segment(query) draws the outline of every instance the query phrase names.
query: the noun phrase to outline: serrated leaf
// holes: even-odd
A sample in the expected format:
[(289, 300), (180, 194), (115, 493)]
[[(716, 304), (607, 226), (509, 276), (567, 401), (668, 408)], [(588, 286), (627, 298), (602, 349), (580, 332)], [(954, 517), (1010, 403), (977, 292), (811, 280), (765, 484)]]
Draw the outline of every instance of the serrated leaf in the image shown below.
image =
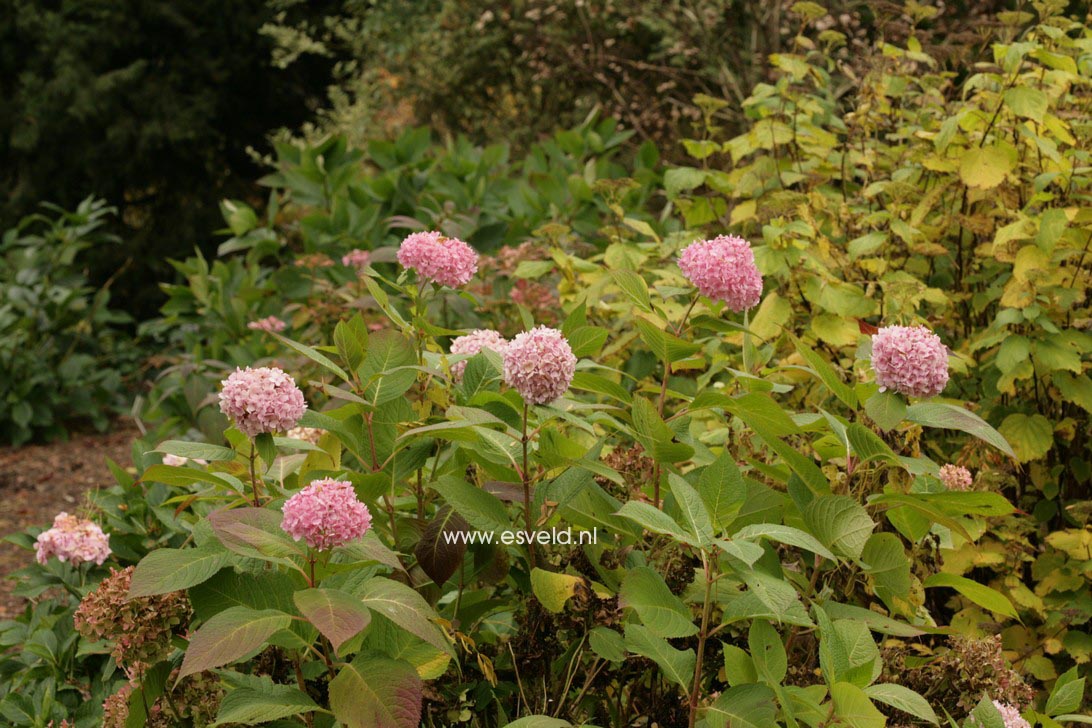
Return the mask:
[(221, 701), (213, 727), (228, 724), (256, 725), (316, 710), (320, 707), (305, 693), (294, 687), (283, 685), (272, 685), (259, 689), (243, 687), (235, 689), (225, 695)]
[(232, 663), (258, 651), (274, 633), (289, 626), (292, 620), (291, 616), (275, 610), (255, 610), (244, 607), (233, 607), (215, 615), (197, 629), (190, 639), (179, 674), (179, 678)]
[(745, 684), (731, 687), (726, 691), (705, 711), (704, 715), (709, 728), (769, 728), (776, 725), (775, 719), (777, 712), (774, 691), (765, 685), (753, 684)]
[(935, 725), (939, 725), (939, 719), (929, 704), (921, 695), (901, 685), (886, 683), (881, 683), (864, 688), (864, 693), (873, 700), (881, 702), (922, 720), (926, 721)]
[(418, 728), (421, 722), (423, 685), (415, 669), (406, 662), (361, 654), (342, 669), (329, 685), (330, 707), (338, 721), (346, 728)]
[(236, 454), (233, 449), (212, 444), (192, 442), (177, 440), (169, 440), (160, 444), (154, 451), (191, 459), (200, 459), (208, 461), (229, 461), (234, 459)]
[(1005, 437), (977, 415), (961, 407), (943, 403), (924, 402), (912, 405), (907, 408), (906, 419), (924, 426), (958, 430), (971, 435), (995, 447), (1011, 457), (1016, 456)]
[(336, 589), (322, 588), (314, 588), (294, 592), (294, 602), (302, 615), (324, 636), (330, 641), (336, 653), (344, 642), (359, 634), (371, 621), (370, 611), (362, 604), (360, 599), (348, 593)]
[(875, 525), (865, 509), (850, 497), (838, 495), (821, 495), (812, 500), (804, 511), (804, 519), (810, 531), (836, 554), (855, 559), (859, 557)]
[(656, 635), (665, 638), (676, 638), (687, 637), (696, 633), (698, 628), (694, 623), (690, 609), (676, 596), (672, 593), (663, 579), (655, 570), (647, 567), (636, 567), (628, 570), (624, 578), (619, 594), (619, 607), (635, 609), (642, 623)]
[(753, 662), (758, 675), (768, 684), (772, 687), (779, 686), (786, 676), (787, 670), (787, 655), (779, 634), (769, 623), (763, 620), (755, 620), (751, 625), (748, 638), (748, 644)]
[(740, 540), (746, 539), (755, 540), (764, 538), (799, 547), (833, 561), (837, 560), (836, 556), (818, 540), (809, 534), (797, 528), (773, 523), (762, 523), (746, 526), (733, 534), (733, 539)]
[(533, 593), (547, 610), (553, 613), (559, 613), (564, 610), (565, 604), (575, 593), (577, 588), (583, 582), (582, 578), (577, 576), (547, 571), (540, 568), (534, 568), (531, 573), (531, 584)]
[(382, 615), (401, 627), (454, 658), (454, 651), (447, 637), (434, 621), (435, 613), (423, 597), (406, 585), (383, 577), (373, 577), (356, 592), (364, 606)]
[(851, 728), (884, 728), (887, 720), (871, 702), (868, 696), (857, 686), (844, 682), (837, 682), (831, 688), (831, 697), (834, 707), (834, 714), (843, 723)]
[(696, 657), (693, 649), (682, 651), (673, 647), (665, 640), (657, 636), (645, 626), (630, 623), (626, 625), (624, 638), (626, 649), (630, 652), (652, 659), (660, 668), (662, 674), (666, 679), (679, 685), (685, 689), (689, 688), (693, 676)]
[(449, 505), (443, 505), (426, 527), (414, 550), (418, 563), (428, 576), (438, 585), (442, 586), (462, 564), (464, 555), (467, 549), (467, 542), (457, 535), (470, 533), (470, 524)]
[(1011, 602), (1001, 593), (987, 586), (963, 577), (952, 574), (941, 572), (930, 576), (923, 581), (923, 586), (927, 588), (938, 587), (951, 587), (976, 604), (999, 614), (1017, 619), (1018, 615)]
[(129, 593), (129, 599), (168, 593), (185, 589), (200, 584), (213, 576), (231, 560), (231, 554), (217, 545), (205, 545), (197, 548), (173, 549), (157, 549), (150, 552), (139, 562), (133, 573)]

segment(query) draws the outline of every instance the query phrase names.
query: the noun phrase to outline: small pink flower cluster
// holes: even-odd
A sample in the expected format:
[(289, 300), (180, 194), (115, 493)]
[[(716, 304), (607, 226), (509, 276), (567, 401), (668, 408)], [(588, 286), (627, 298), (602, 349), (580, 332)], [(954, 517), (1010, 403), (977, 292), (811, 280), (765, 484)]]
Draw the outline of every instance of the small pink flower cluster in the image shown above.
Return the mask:
[(52, 527), (39, 535), (36, 540), (37, 560), (40, 564), (45, 564), (50, 556), (56, 556), (61, 562), (70, 562), (75, 565), (91, 561), (100, 566), (111, 554), (108, 537), (96, 523), (62, 512), (56, 516)]
[(408, 235), (401, 244), (397, 253), (397, 259), (404, 268), (415, 270), (422, 280), (431, 281), (453, 288), (467, 284), (478, 269), (478, 255), (468, 244), (455, 238), (449, 238), (438, 232), (423, 232)]
[(324, 551), (363, 537), (371, 525), (371, 515), (366, 505), (359, 501), (351, 483), (328, 478), (314, 481), (289, 498), (283, 507), (282, 529), (296, 540), (304, 539), (310, 547)]
[(249, 367), (245, 369), (238, 369), (221, 383), (220, 403), (221, 411), (234, 421), (239, 430), (251, 437), (264, 433), (283, 432), (295, 426), (306, 410), (307, 406), (303, 395), (291, 377), (278, 368), (263, 367), (253, 369)]
[[(485, 347), (503, 356), (509, 343), (501, 334), (495, 331), (479, 329), (473, 331), (469, 334), (455, 338), (452, 342), (450, 348), (450, 354), (469, 355), (477, 354)], [(456, 382), (461, 381), (467, 364), (467, 360), (462, 360), (451, 365), (451, 371)]]
[(358, 273), (363, 271), (370, 263), (370, 252), (362, 249), (353, 249), (343, 256), (341, 261), (344, 266), (354, 268)]
[(577, 360), (569, 344), (560, 331), (541, 326), (519, 334), (509, 343), (504, 354), (503, 374), (505, 382), (519, 392), (528, 404), (544, 404), (554, 401), (565, 393), (574, 377)]
[(282, 320), (275, 316), (271, 315), (263, 319), (252, 321), (247, 324), (247, 328), (251, 330), (258, 330), (268, 332), (281, 332), (286, 328), (287, 324)]
[(939, 337), (924, 326), (890, 326), (881, 328), (872, 337), (872, 351), (871, 362), (881, 392), (891, 389), (905, 395), (923, 398), (935, 396), (943, 390), (948, 381), (948, 350)]
[(939, 478), (947, 489), (957, 491), (969, 491), (973, 483), (973, 478), (971, 473), (967, 468), (951, 464), (945, 464), (940, 469), (939, 474)]
[(1002, 703), (993, 699), (993, 705), (1001, 715), (1004, 722), (1005, 728), (1032, 728), (1031, 724), (1022, 717), (1018, 708), (1014, 706)]
[(747, 240), (731, 235), (722, 235), (710, 240), (698, 241), (685, 248), (679, 256), (678, 265), (683, 274), (697, 287), (701, 294), (711, 299), (724, 301), (729, 308), (738, 313), (754, 307), (760, 302), (762, 291), (762, 277), (755, 264), (753, 252)]

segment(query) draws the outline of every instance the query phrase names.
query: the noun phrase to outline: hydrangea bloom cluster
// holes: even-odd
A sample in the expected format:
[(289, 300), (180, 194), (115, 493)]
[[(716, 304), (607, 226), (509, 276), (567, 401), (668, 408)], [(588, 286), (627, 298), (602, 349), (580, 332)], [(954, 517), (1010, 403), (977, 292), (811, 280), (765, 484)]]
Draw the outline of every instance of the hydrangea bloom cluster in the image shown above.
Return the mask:
[(969, 470), (964, 467), (951, 464), (946, 464), (940, 468), (939, 474), (939, 478), (946, 488), (957, 491), (969, 491), (973, 483), (973, 479)]
[(371, 525), (371, 515), (366, 505), (359, 501), (351, 483), (328, 478), (313, 481), (290, 498), (283, 506), (282, 529), (297, 541), (304, 539), (309, 546), (321, 551), (326, 550), (363, 537)]
[(678, 265), (685, 276), (697, 287), (701, 294), (711, 299), (723, 301), (732, 310), (738, 313), (754, 307), (760, 302), (762, 291), (762, 277), (754, 261), (754, 255), (749, 243), (740, 237), (722, 235), (709, 240), (695, 242), (684, 249), (679, 256)]
[(253, 330), (258, 330), (268, 332), (281, 332), (286, 328), (287, 324), (282, 320), (272, 315), (265, 318), (249, 322), (247, 328)]
[(220, 403), (221, 411), (234, 421), (239, 430), (252, 437), (264, 433), (283, 432), (293, 428), (304, 413), (307, 407), (304, 397), (292, 378), (280, 369), (266, 367), (238, 369), (221, 383)]
[(478, 255), (468, 244), (455, 238), (449, 238), (438, 232), (422, 232), (408, 235), (401, 244), (397, 253), (397, 259), (402, 266), (415, 271), (421, 279), (452, 287), (462, 286), (469, 282), (478, 269)]
[(1019, 709), (1014, 706), (1002, 703), (996, 700), (992, 700), (993, 704), (1000, 714), (1004, 722), (1005, 728), (1032, 728), (1031, 724), (1021, 716)]
[(129, 599), (129, 593), (134, 567), (130, 566), (122, 570), (111, 569), (111, 574), (82, 600), (74, 615), (75, 628), (85, 638), (95, 641), (105, 640), (113, 644), (112, 653), (117, 663), (131, 676), (139, 674), (144, 667), (153, 665), (170, 654), (172, 636), (183, 631), (189, 620), (191, 609), (185, 593), (180, 591), (167, 594)]
[(358, 273), (366, 268), (370, 263), (370, 252), (362, 249), (353, 249), (343, 256), (341, 260), (342, 264), (348, 267), (354, 268)]
[(189, 458), (168, 453), (163, 456), (162, 463), (165, 465), (179, 467), (184, 466), (187, 462), (192, 462), (199, 465), (207, 465), (209, 461), (199, 458)]
[(69, 562), (75, 565), (91, 561), (100, 566), (111, 554), (108, 537), (96, 523), (62, 512), (55, 517), (52, 527), (39, 535), (36, 541), (36, 557), (39, 564), (45, 564), (50, 556), (56, 556), (61, 562)]
[(948, 350), (939, 337), (924, 326), (889, 326), (880, 328), (872, 337), (872, 351), (871, 362), (881, 392), (891, 389), (904, 395), (924, 398), (938, 395), (948, 383)]
[[(451, 354), (468, 355), (474, 355), (480, 352), (483, 348), (487, 348), (503, 356), (509, 343), (500, 333), (492, 330), (479, 329), (473, 331), (469, 334), (455, 338), (451, 343), (450, 350)], [(461, 381), (468, 362), (464, 360), (453, 363), (450, 369), (456, 381)]]
[(518, 391), (528, 404), (546, 404), (562, 396), (568, 388), (574, 376), (577, 360), (569, 344), (561, 332), (555, 329), (540, 326), (517, 335), (508, 345), (504, 355), (503, 375), (506, 383)]
[[(214, 723), (224, 692), (218, 676), (208, 671), (185, 677), (179, 684), (175, 685), (178, 670), (174, 670), (169, 677), (166, 683), (170, 691), (170, 702), (168, 706), (166, 696), (161, 695), (149, 706), (143, 725), (147, 728), (175, 728), (178, 724), (174, 711), (183, 719), (188, 719), (193, 726), (207, 726)], [(125, 728), (129, 718), (129, 701), (134, 685), (130, 683), (125, 685), (116, 693), (108, 697), (103, 704), (103, 728)]]

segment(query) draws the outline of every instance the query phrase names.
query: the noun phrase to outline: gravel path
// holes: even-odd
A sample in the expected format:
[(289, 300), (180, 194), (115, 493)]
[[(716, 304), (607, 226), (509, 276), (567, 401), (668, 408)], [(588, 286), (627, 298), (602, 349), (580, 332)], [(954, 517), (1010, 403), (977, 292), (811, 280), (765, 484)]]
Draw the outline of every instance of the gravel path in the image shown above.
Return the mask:
[[(0, 537), (34, 525), (49, 525), (57, 512), (64, 510), (72, 511), (84, 504), (87, 491), (112, 484), (114, 480), (106, 465), (105, 458), (109, 457), (124, 467), (131, 465), (130, 446), (137, 432), (119, 424), (113, 431), (103, 434), (74, 435), (70, 441), (13, 448), (0, 448)], [(21, 611), (23, 600), (10, 594), (15, 583), (6, 576), (31, 563), (34, 555), (7, 542), (0, 542), (0, 619), (9, 618)]]

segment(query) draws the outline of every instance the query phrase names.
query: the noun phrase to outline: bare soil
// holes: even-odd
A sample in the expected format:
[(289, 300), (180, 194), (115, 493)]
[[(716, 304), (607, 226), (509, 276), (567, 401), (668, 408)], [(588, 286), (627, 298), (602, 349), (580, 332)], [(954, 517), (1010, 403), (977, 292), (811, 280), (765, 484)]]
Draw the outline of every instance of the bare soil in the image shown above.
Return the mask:
[[(123, 424), (118, 424), (112, 431), (102, 434), (74, 434), (70, 440), (40, 445), (29, 445), (16, 448), (0, 448), (0, 538), (34, 525), (48, 526), (59, 511), (73, 512), (85, 504), (88, 491), (113, 484), (114, 480), (106, 464), (107, 456), (124, 467), (131, 465), (130, 446), (137, 432)], [(34, 553), (0, 541), (0, 619), (10, 618), (22, 611), (24, 600), (11, 594), (15, 584), (7, 576), (33, 562)]]

